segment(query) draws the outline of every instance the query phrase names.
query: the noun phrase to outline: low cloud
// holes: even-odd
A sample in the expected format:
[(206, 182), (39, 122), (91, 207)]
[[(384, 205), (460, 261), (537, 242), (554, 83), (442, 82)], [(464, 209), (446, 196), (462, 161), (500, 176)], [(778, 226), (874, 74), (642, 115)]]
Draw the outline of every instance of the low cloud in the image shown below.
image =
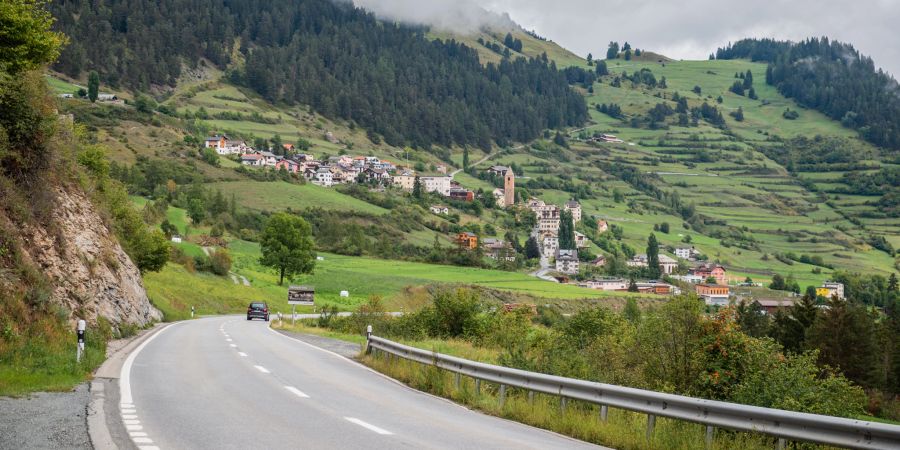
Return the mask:
[(655, 51), (676, 59), (704, 59), (717, 48), (746, 37), (771, 38), (796, 41), (811, 37), (824, 36), (853, 44), (861, 53), (871, 56), (877, 65), (896, 76), (900, 75), (900, 45), (896, 44), (896, 24), (900, 23), (900, 0), (860, 0), (856, 2), (841, 0), (776, 0), (749, 3), (742, 0), (685, 0), (674, 2), (667, 0), (609, 0), (602, 2), (591, 0), (472, 0), (489, 10), (508, 12), (511, 18), (527, 29), (532, 29), (579, 54), (604, 55), (609, 41), (629, 42), (638, 48)]
[(374, 13), (381, 19), (407, 23), (428, 25), (439, 30), (451, 31), (463, 34), (471, 34), (485, 27), (502, 30), (516, 26), (504, 12), (489, 12), (473, 0), (353, 0), (354, 4)]

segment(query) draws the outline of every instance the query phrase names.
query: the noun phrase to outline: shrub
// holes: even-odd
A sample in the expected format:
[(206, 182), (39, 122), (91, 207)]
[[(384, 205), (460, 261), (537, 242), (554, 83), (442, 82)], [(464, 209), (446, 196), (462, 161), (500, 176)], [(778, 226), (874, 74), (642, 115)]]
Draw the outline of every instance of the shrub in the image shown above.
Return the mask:
[(229, 253), (226, 249), (219, 249), (210, 255), (209, 262), (209, 268), (215, 275), (224, 276), (228, 274), (232, 264), (232, 260)]

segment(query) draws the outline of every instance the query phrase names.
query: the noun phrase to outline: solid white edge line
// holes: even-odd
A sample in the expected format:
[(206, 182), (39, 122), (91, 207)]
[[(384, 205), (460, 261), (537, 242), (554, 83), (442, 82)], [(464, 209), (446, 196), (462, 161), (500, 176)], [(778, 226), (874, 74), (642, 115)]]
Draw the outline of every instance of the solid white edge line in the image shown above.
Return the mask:
[(271, 373), (269, 370), (264, 367), (259, 365), (255, 365), (254, 367), (261, 372), (264, 373), (268, 374)]
[(284, 388), (293, 393), (299, 397), (304, 398), (310, 398), (309, 395), (308, 395), (294, 387), (290, 386), (284, 386), (286, 387)]
[(359, 419), (351, 417), (344, 417), (344, 419), (352, 423), (356, 424), (376, 433), (382, 435), (393, 435), (393, 433), (378, 427), (370, 424)]
[(180, 322), (166, 326), (149, 337), (130, 353), (123, 365), (120, 374), (120, 403), (122, 406), (127, 405), (133, 405), (132, 392), (130, 382), (130, 376), (133, 363), (138, 354), (151, 342), (164, 332)]

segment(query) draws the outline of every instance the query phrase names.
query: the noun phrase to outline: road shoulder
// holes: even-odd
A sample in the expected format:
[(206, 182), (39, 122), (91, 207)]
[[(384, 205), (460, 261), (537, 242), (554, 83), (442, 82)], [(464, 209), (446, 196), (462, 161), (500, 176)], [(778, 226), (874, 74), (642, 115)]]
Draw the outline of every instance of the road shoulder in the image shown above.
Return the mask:
[(289, 337), (305, 342), (309, 344), (332, 352), (344, 357), (355, 360), (359, 357), (362, 349), (359, 344), (343, 341), (336, 339), (320, 336), (283, 330), (272, 328), (272, 330)]

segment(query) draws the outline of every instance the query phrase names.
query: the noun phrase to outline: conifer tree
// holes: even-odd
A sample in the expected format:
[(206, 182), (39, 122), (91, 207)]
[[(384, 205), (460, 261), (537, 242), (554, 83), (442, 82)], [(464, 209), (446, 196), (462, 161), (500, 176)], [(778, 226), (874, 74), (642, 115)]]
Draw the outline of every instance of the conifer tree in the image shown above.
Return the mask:
[(572, 250), (576, 249), (573, 217), (571, 211), (563, 210), (560, 214), (560, 224), (558, 236), (559, 248), (565, 250)]
[(648, 243), (646, 251), (647, 255), (648, 271), (650, 278), (655, 279), (659, 279), (661, 275), (659, 259), (659, 246), (655, 234), (651, 233), (648, 239)]

